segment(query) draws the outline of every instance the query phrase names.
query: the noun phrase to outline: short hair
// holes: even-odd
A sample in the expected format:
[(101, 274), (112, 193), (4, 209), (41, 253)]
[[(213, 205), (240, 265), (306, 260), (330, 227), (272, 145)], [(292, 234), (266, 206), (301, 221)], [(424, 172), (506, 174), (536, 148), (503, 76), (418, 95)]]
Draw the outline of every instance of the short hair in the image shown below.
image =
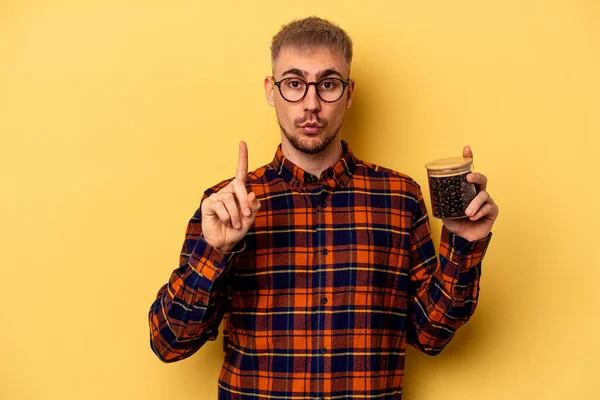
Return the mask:
[(327, 20), (314, 16), (301, 19), (297, 19), (283, 26), (277, 34), (273, 37), (271, 47), (271, 61), (273, 65), (278, 58), (281, 50), (283, 47), (291, 47), (303, 51), (318, 47), (324, 47), (330, 50), (335, 50), (341, 52), (349, 69), (350, 67), (353, 54), (352, 41), (345, 31), (337, 25)]

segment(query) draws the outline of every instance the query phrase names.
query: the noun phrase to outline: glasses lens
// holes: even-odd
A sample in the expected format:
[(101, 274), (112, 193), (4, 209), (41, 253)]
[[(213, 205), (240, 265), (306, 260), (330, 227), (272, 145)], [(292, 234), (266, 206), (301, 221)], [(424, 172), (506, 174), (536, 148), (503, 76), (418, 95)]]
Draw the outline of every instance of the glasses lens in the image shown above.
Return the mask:
[(331, 102), (338, 100), (342, 96), (344, 89), (343, 83), (340, 79), (334, 78), (331, 78), (320, 81), (318, 85), (318, 92), (321, 98), (326, 101)]
[(280, 90), (282, 95), (286, 100), (291, 101), (298, 101), (304, 96), (306, 89), (306, 82), (300, 79), (296, 78), (286, 78), (281, 81), (280, 86)]

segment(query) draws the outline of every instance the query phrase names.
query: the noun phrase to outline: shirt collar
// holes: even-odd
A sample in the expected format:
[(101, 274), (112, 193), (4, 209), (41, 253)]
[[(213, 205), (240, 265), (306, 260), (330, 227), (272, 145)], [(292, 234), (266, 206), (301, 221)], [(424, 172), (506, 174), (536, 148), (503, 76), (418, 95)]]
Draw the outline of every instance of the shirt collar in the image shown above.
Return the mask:
[(317, 177), (296, 165), (284, 156), (281, 148), (281, 144), (278, 145), (274, 158), (271, 165), (283, 179), (295, 190), (301, 191), (304, 186), (316, 185), (315, 186), (326, 184), (336, 189), (342, 188), (346, 185), (353, 175), (356, 167), (357, 161), (347, 141), (341, 140), (343, 151), (342, 158), (332, 166), (323, 171), (321, 177)]

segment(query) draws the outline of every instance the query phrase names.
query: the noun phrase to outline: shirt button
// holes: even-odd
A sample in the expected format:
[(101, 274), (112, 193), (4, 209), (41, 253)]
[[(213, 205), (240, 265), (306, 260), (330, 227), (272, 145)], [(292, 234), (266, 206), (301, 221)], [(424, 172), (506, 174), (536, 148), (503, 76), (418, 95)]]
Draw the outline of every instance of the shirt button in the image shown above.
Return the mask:
[(323, 347), (323, 348), (320, 349), (321, 354), (325, 354), (327, 351), (327, 349)]
[(218, 261), (214, 261), (213, 263), (214, 267), (219, 268), (220, 264)]
[(325, 208), (328, 206), (327, 202), (323, 201), (321, 204), (322, 207)]
[(328, 249), (323, 249), (322, 252), (323, 255), (327, 255), (329, 253)]
[(327, 297), (322, 297), (321, 299), (321, 303), (324, 304), (326, 304), (328, 301)]
[(200, 306), (203, 306), (204, 305), (204, 301), (203, 300), (199, 300), (197, 304)]

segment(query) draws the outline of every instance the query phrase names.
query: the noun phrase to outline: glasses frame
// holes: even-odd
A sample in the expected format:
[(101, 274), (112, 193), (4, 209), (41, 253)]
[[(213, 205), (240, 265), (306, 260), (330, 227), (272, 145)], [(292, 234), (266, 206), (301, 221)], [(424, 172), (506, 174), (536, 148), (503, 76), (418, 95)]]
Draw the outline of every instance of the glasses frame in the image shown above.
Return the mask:
[[(301, 78), (297, 77), (290, 77), (284, 78), (279, 81), (275, 81), (275, 77), (271, 77), (274, 85), (278, 87), (280, 94), (285, 101), (292, 103), (297, 103), (302, 101), (305, 97), (308, 92), (310, 85), (315, 85), (315, 90), (319, 98), (323, 101), (327, 103), (334, 103), (338, 101), (343, 97), (346, 87), (350, 85), (351, 81), (349, 77), (347, 82), (339, 78), (333, 77), (327, 77), (320, 80), (316, 82), (308, 82)], [(305, 91), (303, 95), (299, 100), (293, 101), (289, 100), (283, 95), (281, 87), (281, 82), (287, 79), (295, 79), (300, 80), (306, 83)], [(335, 99), (337, 100), (329, 101), (322, 98), (318, 90), (318, 85), (324, 81), (334, 79), (335, 79), (341, 82), (343, 86), (343, 88), (339, 98)]]

